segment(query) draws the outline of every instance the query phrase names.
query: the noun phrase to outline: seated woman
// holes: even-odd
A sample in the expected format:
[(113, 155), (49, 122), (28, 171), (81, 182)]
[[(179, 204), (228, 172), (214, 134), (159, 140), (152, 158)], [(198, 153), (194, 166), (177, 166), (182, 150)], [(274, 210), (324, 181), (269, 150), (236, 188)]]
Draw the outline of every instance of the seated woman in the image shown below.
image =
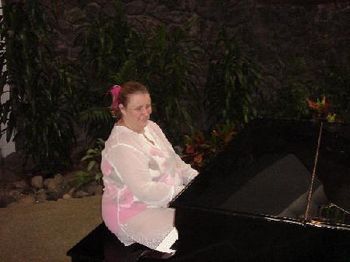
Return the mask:
[(150, 94), (145, 86), (137, 82), (130, 81), (118, 86), (114, 86), (111, 91), (113, 102), (111, 107), (117, 117), (116, 122), (102, 152), (101, 168), (103, 173), (104, 191), (102, 199), (102, 216), (106, 225), (126, 246), (136, 242), (159, 251), (169, 253), (174, 252), (169, 248), (177, 239), (177, 232), (174, 226), (174, 209), (168, 207), (169, 202), (183, 189), (186, 184), (199, 173), (180, 159), (158, 125), (149, 119), (152, 111)]

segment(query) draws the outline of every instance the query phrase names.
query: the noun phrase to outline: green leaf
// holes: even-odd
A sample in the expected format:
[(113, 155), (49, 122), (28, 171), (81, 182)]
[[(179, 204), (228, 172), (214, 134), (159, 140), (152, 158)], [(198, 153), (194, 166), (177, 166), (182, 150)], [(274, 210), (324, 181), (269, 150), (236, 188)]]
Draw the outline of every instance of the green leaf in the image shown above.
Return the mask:
[(87, 171), (91, 171), (98, 163), (95, 161), (90, 161), (87, 167)]

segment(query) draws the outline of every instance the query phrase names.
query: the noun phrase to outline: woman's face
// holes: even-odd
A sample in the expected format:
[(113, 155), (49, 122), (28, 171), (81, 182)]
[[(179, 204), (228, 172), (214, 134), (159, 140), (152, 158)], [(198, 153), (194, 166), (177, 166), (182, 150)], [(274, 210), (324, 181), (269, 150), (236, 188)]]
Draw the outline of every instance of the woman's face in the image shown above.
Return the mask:
[(137, 132), (143, 132), (145, 126), (146, 126), (152, 112), (151, 101), (150, 95), (147, 93), (136, 93), (128, 96), (127, 106), (119, 105), (122, 113), (122, 119), (127, 127)]

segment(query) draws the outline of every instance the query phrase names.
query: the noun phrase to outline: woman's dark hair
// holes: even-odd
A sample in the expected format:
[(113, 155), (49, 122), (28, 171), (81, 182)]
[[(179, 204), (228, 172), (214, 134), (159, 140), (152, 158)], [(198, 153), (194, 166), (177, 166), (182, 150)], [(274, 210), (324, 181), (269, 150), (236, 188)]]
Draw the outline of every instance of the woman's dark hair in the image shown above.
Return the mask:
[(126, 107), (129, 101), (128, 100), (130, 95), (137, 93), (141, 93), (148, 94), (149, 92), (146, 86), (138, 82), (134, 81), (129, 81), (119, 85), (113, 86), (110, 92), (112, 96), (112, 100), (111, 111), (113, 116), (119, 119), (121, 117), (121, 113), (119, 108), (119, 104), (121, 104), (125, 107)]

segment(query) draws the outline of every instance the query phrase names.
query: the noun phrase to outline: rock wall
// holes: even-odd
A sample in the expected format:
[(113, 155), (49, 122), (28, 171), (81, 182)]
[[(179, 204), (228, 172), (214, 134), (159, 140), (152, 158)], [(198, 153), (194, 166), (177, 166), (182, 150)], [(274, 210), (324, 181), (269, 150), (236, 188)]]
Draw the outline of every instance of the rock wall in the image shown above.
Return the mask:
[(264, 86), (267, 97), (279, 89), (289, 85), (292, 78), (299, 78), (311, 89), (315, 88), (322, 80), (322, 73), (327, 67), (334, 66), (341, 68), (349, 68), (350, 54), (350, 1), (297, 1), (227, 0), (223, 1), (209, 0), (205, 1), (185, 0), (173, 0), (169, 1), (155, 0), (135, 0), (133, 1), (122, 1), (129, 24), (141, 31), (149, 29), (160, 24), (165, 24), (169, 27), (184, 25), (191, 20), (195, 21), (191, 28), (191, 34), (197, 38), (200, 47), (204, 49), (207, 57), (212, 54), (215, 40), (221, 28), (225, 28), (230, 36), (234, 36), (241, 48), (262, 65), (264, 72)]
[[(221, 29), (225, 29), (229, 37), (234, 38), (241, 50), (261, 65), (263, 74), (262, 95), (267, 101), (271, 101), (279, 90), (291, 88), (294, 84), (296, 89), (295, 93), (304, 92), (311, 94), (318, 90), (321, 84), (328, 85), (325, 81), (326, 74), (334, 73), (326, 71), (331, 67), (336, 68), (343, 75), (350, 74), (350, 14), (350, 0), (326, 1), (328, 0), (229, 0), (205, 0), (201, 1), (189, 0), (120, 0), (121, 4), (127, 18), (128, 24), (140, 32), (149, 31), (161, 24), (171, 28), (182, 26), (191, 23), (189, 30), (190, 36), (197, 40), (198, 45), (204, 52), (204, 56), (199, 62), (203, 69), (195, 72), (199, 87), (203, 87), (208, 73), (206, 65), (215, 51), (215, 42)], [(70, 48), (73, 38), (71, 25), (65, 21), (60, 21), (61, 35), (58, 46), (66, 56), (74, 56), (79, 49)], [(89, 6), (86, 10), (88, 16), (93, 16), (97, 9), (102, 8), (106, 14), (113, 16), (112, 1), (104, 0), (91, 0)], [(81, 5), (80, 1), (70, 1), (66, 0), (58, 2), (55, 7), (59, 16), (66, 17), (70, 9)], [(306, 94), (299, 94), (300, 98)]]
[[(313, 90), (323, 79), (325, 69), (331, 66), (344, 69), (342, 73), (349, 71), (350, 51), (350, 0), (304, 0), (205, 0), (201, 1), (191, 0), (120, 0), (129, 24), (133, 27), (142, 32), (163, 24), (170, 28), (184, 25), (192, 21), (189, 31), (190, 35), (197, 39), (198, 46), (204, 50), (205, 56), (201, 62), (204, 66), (215, 50), (214, 44), (221, 29), (225, 28), (229, 36), (233, 37), (243, 51), (262, 65), (264, 73), (264, 82), (265, 94), (270, 95), (276, 90), (289, 85), (296, 78)], [(84, 2), (73, 0), (64, 0), (53, 3), (47, 0), (40, 0), (55, 10), (57, 17), (64, 17), (58, 24), (60, 35), (57, 45), (65, 56), (74, 56), (80, 50), (72, 47), (73, 32), (72, 23), (63, 20), (69, 11), (77, 7), (89, 4), (86, 15), (93, 16), (97, 8), (101, 8), (108, 14), (113, 13), (111, 6), (113, 1), (107, 0), (92, 0)], [(198, 84), (203, 84), (207, 70), (198, 71), (199, 79), (204, 79)]]
[[(338, 67), (343, 74), (350, 73), (350, 0), (334, 1), (316, 0), (312, 1), (282, 0), (278, 1), (258, 0), (205, 0), (201, 1), (189, 0), (122, 0), (122, 4), (129, 24), (139, 31), (149, 30), (163, 23), (170, 28), (184, 25), (192, 21), (189, 32), (197, 41), (199, 47), (204, 50), (205, 57), (201, 60), (203, 70), (197, 72), (198, 85), (204, 85), (207, 73), (205, 65), (214, 52), (215, 42), (221, 29), (225, 28), (229, 35), (233, 37), (239, 44), (242, 50), (248, 54), (262, 66), (263, 74), (262, 94), (265, 99), (275, 98), (274, 94), (295, 84), (295, 79), (309, 89), (310, 93), (325, 82), (325, 70), (329, 67)], [(58, 26), (61, 34), (57, 46), (66, 56), (73, 56), (79, 51), (72, 48), (73, 31), (69, 22), (61, 20)], [(46, 0), (41, 0), (49, 6), (54, 7), (59, 17), (64, 17), (67, 11), (79, 5), (81, 1), (66, 0), (53, 3)], [(107, 13), (111, 11), (111, 0), (91, 0), (90, 15), (94, 15), (94, 2), (98, 3)]]

